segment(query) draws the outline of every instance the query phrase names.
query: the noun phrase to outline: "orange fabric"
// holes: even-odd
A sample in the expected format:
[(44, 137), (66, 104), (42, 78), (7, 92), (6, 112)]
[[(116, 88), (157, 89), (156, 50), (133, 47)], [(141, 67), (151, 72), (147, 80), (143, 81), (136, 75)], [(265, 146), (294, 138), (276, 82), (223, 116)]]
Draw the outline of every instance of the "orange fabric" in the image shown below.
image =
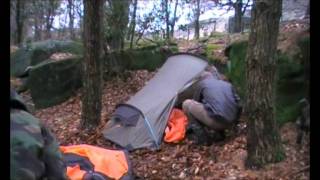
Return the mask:
[(81, 170), (79, 165), (77, 165), (73, 167), (67, 167), (67, 174), (69, 178), (69, 179), (74, 180), (81, 180), (86, 172), (86, 171)]
[[(120, 179), (124, 174), (128, 172), (128, 166), (126, 157), (124, 152), (122, 151), (114, 150), (110, 150), (93, 146), (84, 144), (80, 145), (64, 146), (60, 146), (60, 150), (64, 153), (74, 153), (83, 156), (87, 157), (94, 166), (94, 170), (98, 172), (102, 173), (108, 176), (109, 177), (116, 179)], [(74, 169), (70, 169), (70, 175), (68, 172), (67, 176), (71, 178), (77, 174), (81, 174), (81, 172), (76, 172), (76, 171), (75, 167)]]
[(183, 139), (184, 139), (186, 131), (186, 127), (188, 122), (187, 119), (187, 117), (182, 110), (174, 108), (171, 113), (169, 118), (167, 126), (165, 130), (165, 134), (164, 141), (166, 142), (170, 142), (177, 143)]

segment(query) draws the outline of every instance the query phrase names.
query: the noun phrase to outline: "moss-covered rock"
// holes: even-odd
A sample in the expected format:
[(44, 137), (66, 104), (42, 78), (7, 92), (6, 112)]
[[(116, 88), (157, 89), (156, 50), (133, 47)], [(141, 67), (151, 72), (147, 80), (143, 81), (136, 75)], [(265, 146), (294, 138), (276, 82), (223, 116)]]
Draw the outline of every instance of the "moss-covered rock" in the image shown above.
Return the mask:
[(169, 50), (173, 53), (178, 53), (179, 51), (177, 44), (173, 45), (171, 45), (169, 46)]
[(247, 47), (247, 41), (241, 41), (243, 42), (238, 42), (233, 44), (228, 47), (228, 51), (229, 51), (227, 55), (229, 58), (230, 65), (229, 68), (229, 72), (226, 73), (229, 79), (230, 79), (237, 89), (239, 94), (242, 98), (245, 98), (246, 89), (245, 68), (245, 59)]
[(206, 47), (206, 57), (210, 60), (214, 60), (214, 50), (218, 49), (220, 47), (218, 45), (214, 44), (208, 44)]
[[(306, 70), (309, 66), (300, 62), (309, 62), (309, 39), (305, 39), (300, 41), (300, 49), (295, 56), (290, 56), (284, 53), (279, 53), (277, 56), (277, 64), (276, 95), (276, 113), (277, 121), (281, 124), (290, 121), (295, 121), (299, 113), (299, 109), (298, 101), (303, 98), (307, 96), (309, 85), (306, 81), (306, 76), (310, 72)], [(247, 41), (241, 41), (233, 44), (228, 47), (227, 55), (231, 63), (230, 72), (226, 74), (238, 90), (240, 96), (244, 99), (246, 96), (246, 76), (245, 78), (246, 67), (245, 60), (248, 43)]]
[(225, 36), (227, 34), (223, 32), (219, 32), (213, 31), (211, 32), (209, 37), (212, 38), (220, 38)]
[(83, 47), (82, 47), (81, 43), (76, 42), (72, 41), (64, 41), (48, 40), (46, 41), (36, 42), (26, 46), (19, 49), (15, 52), (12, 55), (10, 59), (10, 67), (11, 75), (14, 76), (19, 76), (23, 73), (27, 66), (31, 66), (36, 65), (41, 62), (47, 60), (53, 53), (60, 52), (73, 53), (71, 54), (81, 55), (83, 51)]
[(145, 69), (149, 71), (152, 71), (162, 66), (165, 61), (167, 56), (177, 51), (177, 48), (173, 48), (176, 46), (168, 46), (164, 48), (156, 46), (149, 46), (139, 49), (128, 50), (122, 51), (116, 51), (109, 54), (105, 56), (104, 61), (104, 78), (107, 79), (111, 76), (118, 75), (122, 73), (126, 70), (132, 70)]
[(298, 116), (300, 111), (298, 101), (305, 97), (305, 93), (306, 87), (304, 83), (304, 77), (303, 66), (296, 60), (290, 58), (284, 54), (280, 54), (278, 57), (278, 68), (276, 88), (276, 114), (278, 122), (282, 124), (286, 122), (291, 120), (295, 120)]
[(82, 85), (81, 62), (81, 57), (67, 59), (58, 61), (47, 60), (35, 66), (30, 72), (28, 80), (28, 86), (30, 90), (32, 98), (36, 108), (44, 108), (52, 106), (60, 103), (66, 100), (71, 96), (74, 95), (75, 91)]

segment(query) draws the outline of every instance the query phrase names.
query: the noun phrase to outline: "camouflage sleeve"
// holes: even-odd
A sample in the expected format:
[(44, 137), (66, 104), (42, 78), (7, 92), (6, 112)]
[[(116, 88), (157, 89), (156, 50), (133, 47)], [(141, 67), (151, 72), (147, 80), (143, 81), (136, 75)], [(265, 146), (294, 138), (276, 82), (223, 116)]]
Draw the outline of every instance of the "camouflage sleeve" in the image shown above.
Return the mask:
[(10, 179), (16, 180), (21, 179), (26, 179), (24, 180), (33, 179), (66, 179), (66, 169), (63, 163), (61, 154), (59, 150), (59, 147), (55, 139), (49, 131), (40, 122), (40, 121), (27, 111), (21, 98), (12, 89), (10, 92), (10, 169)]
[(44, 143), (42, 134), (38, 119), (37, 119), (27, 112), (22, 110), (16, 109), (11, 109), (10, 114), (10, 179), (15, 180), (25, 179), (26, 180), (37, 179), (41, 179), (46, 177), (45, 170), (46, 169), (45, 164), (42, 159)]
[(46, 174), (48, 179), (51, 180), (56, 179), (60, 179), (62, 180), (67, 179), (66, 174), (66, 167), (63, 161), (61, 152), (60, 152), (58, 143), (52, 134), (48, 129), (43, 126), (42, 127), (41, 132), (44, 140), (43, 159), (44, 162), (46, 167)]

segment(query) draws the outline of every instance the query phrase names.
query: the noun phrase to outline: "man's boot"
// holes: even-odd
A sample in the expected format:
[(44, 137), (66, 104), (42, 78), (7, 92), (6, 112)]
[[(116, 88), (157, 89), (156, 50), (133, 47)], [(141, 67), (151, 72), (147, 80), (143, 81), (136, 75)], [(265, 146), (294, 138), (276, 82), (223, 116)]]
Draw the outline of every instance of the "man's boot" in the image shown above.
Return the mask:
[(189, 121), (186, 133), (187, 133), (187, 138), (194, 142), (195, 144), (200, 145), (210, 145), (209, 137), (205, 129), (201, 123), (195, 119), (192, 115), (188, 115), (188, 119)]

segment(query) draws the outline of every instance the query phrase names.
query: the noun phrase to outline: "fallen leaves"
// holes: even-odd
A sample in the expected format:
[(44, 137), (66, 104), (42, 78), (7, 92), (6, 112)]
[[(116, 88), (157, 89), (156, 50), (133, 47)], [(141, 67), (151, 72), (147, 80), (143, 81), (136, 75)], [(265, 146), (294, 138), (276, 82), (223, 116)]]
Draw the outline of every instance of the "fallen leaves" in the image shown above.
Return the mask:
[(50, 59), (54, 61), (58, 61), (67, 59), (75, 57), (75, 55), (71, 53), (55, 53), (51, 55), (50, 58)]
[[(246, 128), (245, 117), (242, 117), (240, 123), (236, 128), (234, 132), (229, 132), (227, 138), (222, 142), (216, 143), (210, 146), (197, 146), (187, 139), (184, 140), (178, 144), (172, 144), (162, 143), (160, 151), (152, 151), (145, 149), (139, 149), (130, 153), (129, 157), (135, 174), (142, 179), (196, 179), (200, 180), (204, 179), (209, 180), (227, 179), (231, 180), (235, 179), (246, 180), (269, 179), (309, 179), (309, 173), (307, 169), (301, 173), (298, 171), (309, 164), (309, 146), (308, 141), (302, 141), (305, 143), (300, 150), (294, 142), (296, 136), (294, 126), (288, 125), (282, 128), (281, 134), (287, 141), (284, 145), (287, 158), (282, 162), (274, 164), (263, 169), (254, 171), (245, 169), (244, 164), (247, 155), (246, 146)], [(62, 104), (49, 108), (35, 111), (35, 115), (43, 121), (52, 131), (62, 145), (80, 144), (84, 143), (112, 149), (117, 148), (114, 144), (104, 139), (101, 132), (105, 124), (115, 110), (116, 104), (126, 101), (140, 89), (144, 86), (145, 82), (153, 76), (156, 72), (140, 71), (132, 71), (127, 80), (115, 79), (105, 82), (102, 99), (103, 106), (102, 111), (102, 120), (101, 125), (92, 132), (87, 132), (79, 130), (79, 126), (81, 115), (81, 103), (80, 99), (81, 91)], [(286, 174), (291, 171), (300, 173), (286, 177)], [(25, 92), (23, 96), (29, 96)]]

